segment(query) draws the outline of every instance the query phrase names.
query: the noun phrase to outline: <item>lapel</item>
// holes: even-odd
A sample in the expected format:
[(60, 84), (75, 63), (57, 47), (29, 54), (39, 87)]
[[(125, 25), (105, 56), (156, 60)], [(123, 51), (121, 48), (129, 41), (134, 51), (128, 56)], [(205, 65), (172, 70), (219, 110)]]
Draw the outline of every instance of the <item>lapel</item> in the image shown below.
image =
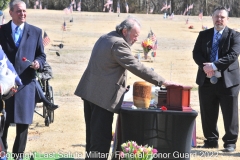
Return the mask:
[[(13, 48), (16, 48), (12, 33), (11, 25), (11, 21), (9, 21), (6, 25), (6, 27), (4, 27), (4, 34), (6, 38), (6, 39)], [(24, 28), (24, 29), (21, 40), (19, 48), (22, 47), (27, 40), (30, 35), (29, 24), (25, 23)]]
[(220, 39), (219, 45), (218, 56), (220, 57), (224, 56), (222, 54), (222, 50), (224, 43), (226, 40), (229, 33), (229, 28), (226, 26), (222, 34), (221, 41)]
[(22, 48), (26, 42), (29, 36), (30, 36), (29, 23), (28, 25), (25, 21), (24, 28), (21, 40), (19, 47), (20, 48)]
[(16, 47), (14, 41), (12, 33), (11, 25), (11, 21), (10, 21), (5, 25), (7, 26), (3, 28), (4, 30), (4, 34), (6, 38), (6, 42), (7, 40), (8, 42), (14, 49)]
[(208, 59), (210, 59), (211, 50), (212, 50), (213, 37), (214, 33), (214, 28), (211, 28), (211, 30), (210, 28), (206, 34), (207, 34), (207, 47)]

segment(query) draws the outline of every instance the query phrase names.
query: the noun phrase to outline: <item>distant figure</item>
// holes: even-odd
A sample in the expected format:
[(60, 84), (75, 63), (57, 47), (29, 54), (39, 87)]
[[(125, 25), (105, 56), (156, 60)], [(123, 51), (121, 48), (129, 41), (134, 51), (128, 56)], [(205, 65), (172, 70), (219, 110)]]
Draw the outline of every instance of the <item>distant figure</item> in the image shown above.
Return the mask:
[(167, 13), (165, 11), (163, 18), (166, 19), (167, 17)]
[(38, 6), (39, 5), (39, 1), (37, 0), (36, 0), (35, 5)]
[(150, 10), (151, 15), (152, 14), (154, 9), (154, 7), (151, 7)]
[(42, 9), (42, 2), (40, 0), (39, 9)]
[(189, 18), (187, 18), (186, 23), (187, 25), (189, 22)]
[(81, 0), (78, 2), (77, 9), (77, 11), (81, 12)]
[(71, 0), (71, 6), (73, 11), (76, 9), (76, 5), (75, 0)]
[(119, 0), (118, 0), (117, 4), (117, 8), (118, 18), (120, 14), (120, 4)]
[(130, 12), (129, 11), (129, 7), (127, 1), (125, 4), (126, 9), (126, 13)]
[(107, 0), (106, 4), (104, 5), (103, 12), (105, 12), (106, 7), (110, 13), (111, 12), (113, 1), (111, 0)]
[(170, 19), (173, 19), (174, 17), (174, 11), (173, 11), (170, 17)]

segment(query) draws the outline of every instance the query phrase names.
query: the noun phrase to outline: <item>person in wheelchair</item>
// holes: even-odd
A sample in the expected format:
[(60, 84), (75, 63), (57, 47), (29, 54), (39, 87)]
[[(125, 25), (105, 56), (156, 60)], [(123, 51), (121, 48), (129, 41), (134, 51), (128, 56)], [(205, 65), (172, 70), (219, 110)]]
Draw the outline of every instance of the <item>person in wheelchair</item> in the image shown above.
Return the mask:
[[(15, 69), (12, 64), (9, 60), (6, 55), (1, 48), (1, 45), (0, 48), (0, 92), (2, 96), (2, 100), (3, 98), (4, 100), (10, 98), (7, 96), (13, 96), (9, 93), (11, 93), (11, 89), (16, 88), (18, 87), (16, 86), (22, 85), (21, 79), (20, 78), (16, 72)], [(51, 103), (51, 102), (47, 100), (38, 81), (36, 79), (36, 92), (37, 90), (39, 100), (51, 107), (54, 107), (51, 109), (55, 110), (54, 109), (58, 108), (58, 105), (55, 105)]]
[(52, 74), (52, 69), (50, 65), (46, 62), (45, 63), (43, 69), (44, 70), (41, 70), (38, 74), (38, 80), (34, 81), (36, 82), (36, 96), (37, 94), (36, 98), (36, 102), (43, 102), (47, 109), (51, 111), (52, 111), (58, 108), (59, 106), (54, 104), (47, 98), (45, 93), (44, 92), (44, 91), (47, 92), (47, 89), (45, 89), (49, 86), (45, 84), (49, 82), (47, 81), (53, 77)]
[(37, 80), (35, 81), (36, 85), (36, 102), (43, 102), (45, 105), (47, 109), (52, 111), (58, 108), (58, 105), (56, 105), (50, 102), (46, 97), (43, 91), (41, 86)]

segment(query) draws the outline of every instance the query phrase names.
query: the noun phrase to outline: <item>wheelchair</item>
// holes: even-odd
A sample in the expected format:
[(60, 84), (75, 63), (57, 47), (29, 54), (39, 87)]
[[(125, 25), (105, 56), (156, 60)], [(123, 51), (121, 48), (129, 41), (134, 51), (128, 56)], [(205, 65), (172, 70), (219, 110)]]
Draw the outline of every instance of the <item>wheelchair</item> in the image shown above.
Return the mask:
[[(52, 71), (50, 65), (46, 62), (44, 66), (43, 71), (38, 73), (38, 80), (37, 78), (36, 83), (39, 83), (41, 87), (42, 92), (43, 92), (45, 97), (49, 102), (54, 103), (54, 99), (53, 90), (52, 86), (49, 83), (49, 81), (52, 77)], [(36, 104), (38, 103), (42, 103), (42, 107), (43, 109), (42, 114), (36, 111), (36, 107), (35, 109), (35, 113), (36, 113), (44, 118), (45, 120), (44, 119), (45, 126), (47, 126), (51, 125), (49, 124), (54, 122), (54, 111), (49, 110), (46, 105), (45, 103), (44, 103), (40, 100), (36, 100)]]

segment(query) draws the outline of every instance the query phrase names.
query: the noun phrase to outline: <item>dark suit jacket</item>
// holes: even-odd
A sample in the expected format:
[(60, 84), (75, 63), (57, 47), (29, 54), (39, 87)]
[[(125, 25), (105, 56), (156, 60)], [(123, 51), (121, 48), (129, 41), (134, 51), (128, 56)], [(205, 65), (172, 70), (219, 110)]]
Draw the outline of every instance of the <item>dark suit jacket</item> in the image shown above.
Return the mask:
[(112, 112), (118, 112), (121, 106), (123, 100), (123, 96), (126, 90), (127, 69), (128, 70), (143, 79), (153, 84), (157, 85), (161, 85), (165, 80), (159, 75), (152, 71), (152, 69), (146, 67), (141, 63), (132, 55), (130, 47), (126, 42), (121, 35), (114, 31), (99, 38), (94, 47), (87, 67), (76, 89), (75, 94), (76, 95)]
[(34, 81), (36, 74), (35, 70), (29, 67), (30, 63), (22, 61), (22, 58), (25, 57), (31, 61), (37, 60), (40, 65), (40, 69), (42, 68), (46, 60), (46, 56), (44, 52), (44, 48), (42, 42), (42, 33), (41, 29), (31, 25), (25, 22), (22, 38), (18, 49), (15, 45), (12, 36), (11, 21), (6, 24), (2, 25), (0, 29), (0, 44), (2, 48), (14, 66), (16, 71), (20, 77), (22, 81), (23, 85), (19, 86), (17, 93), (12, 97), (6, 101), (6, 106), (7, 118), (6, 122), (24, 124), (30, 124), (32, 123), (35, 105), (35, 81)]
[[(240, 80), (239, 67), (238, 57), (240, 52), (240, 33), (233, 30), (227, 27), (226, 26), (222, 34), (222, 37), (219, 44), (218, 56), (218, 60), (214, 62), (215, 65), (221, 73), (222, 76), (224, 80), (225, 86), (227, 88), (236, 85), (238, 85)], [(193, 58), (196, 63), (198, 66), (198, 71), (197, 75), (196, 82), (199, 86), (203, 85), (206, 75), (203, 70), (203, 63), (209, 62), (210, 60), (210, 55), (212, 47), (212, 43), (214, 31), (214, 28), (212, 28), (207, 30), (203, 31), (200, 32), (195, 44), (193, 51)]]

